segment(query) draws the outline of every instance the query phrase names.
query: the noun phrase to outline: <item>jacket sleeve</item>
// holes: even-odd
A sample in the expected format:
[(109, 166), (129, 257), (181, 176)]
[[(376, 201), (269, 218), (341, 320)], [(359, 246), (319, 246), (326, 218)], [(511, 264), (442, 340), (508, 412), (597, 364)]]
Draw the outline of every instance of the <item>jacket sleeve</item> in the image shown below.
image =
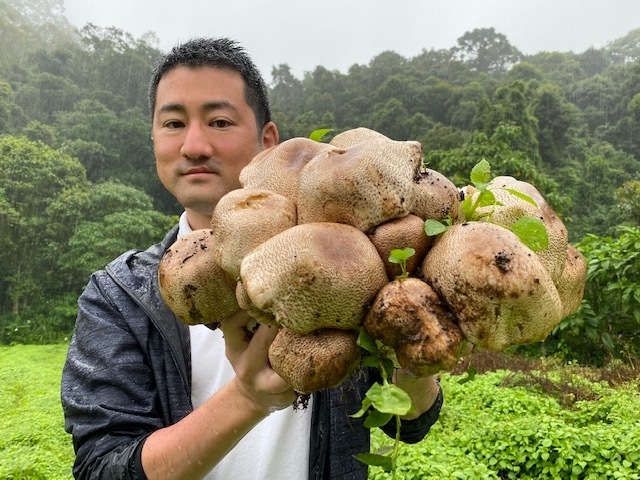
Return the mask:
[[(103, 272), (96, 272), (78, 301), (78, 316), (62, 376), (61, 397), (65, 418), (65, 429), (72, 435), (76, 458), (73, 470), (76, 479), (145, 479), (140, 462), (141, 445), (151, 432), (163, 426), (163, 419), (158, 407), (158, 390), (150, 364), (147, 344), (149, 327), (145, 325), (133, 302), (126, 300), (126, 294)], [(134, 331), (136, 318), (139, 318), (139, 329)], [(117, 304), (112, 300), (116, 295), (119, 300)]]

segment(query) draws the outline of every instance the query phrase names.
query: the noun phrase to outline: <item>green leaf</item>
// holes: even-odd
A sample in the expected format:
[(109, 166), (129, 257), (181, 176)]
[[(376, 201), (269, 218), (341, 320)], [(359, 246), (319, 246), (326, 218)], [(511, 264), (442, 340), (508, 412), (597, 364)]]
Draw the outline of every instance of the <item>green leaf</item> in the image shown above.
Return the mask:
[(477, 369), (471, 366), (467, 369), (466, 374), (466, 376), (458, 381), (457, 383), (461, 385), (473, 380), (475, 377), (477, 373)]
[(485, 190), (490, 178), (490, 173), (491, 171), (489, 162), (485, 159), (483, 159), (475, 165), (472, 170), (470, 176), (471, 181), (477, 189), (481, 190)]
[(359, 335), (357, 339), (357, 345), (370, 353), (377, 354), (379, 350), (375, 340), (368, 334), (364, 328), (360, 328)]
[(504, 190), (517, 197), (535, 206), (538, 206), (534, 199), (531, 197), (517, 190), (509, 188), (505, 188)]
[(334, 129), (328, 128), (324, 128), (326, 129), (319, 129), (315, 130), (310, 134), (309, 138), (317, 142), (321, 142), (323, 137), (328, 133), (332, 131)]
[(371, 410), (366, 418), (364, 422), (364, 426), (368, 428), (380, 427), (384, 425), (390, 421), (393, 416), (391, 413), (386, 413), (375, 410)]
[(368, 355), (367, 355), (362, 358), (360, 365), (366, 367), (379, 368), (380, 362), (379, 364), (379, 360), (372, 356)]
[(482, 207), (498, 205), (500, 204), (496, 199), (494, 194), (490, 190), (486, 190), (481, 192), (478, 199), (477, 208)]
[(549, 241), (547, 231), (545, 225), (540, 219), (533, 217), (523, 217), (514, 224), (511, 229), (525, 245), (535, 252), (541, 251), (547, 249), (549, 245)]
[(468, 221), (471, 220), (471, 216), (473, 215), (474, 207), (472, 201), (472, 196), (467, 196), (462, 202), (461, 206), (463, 210), (464, 214), (464, 218)]
[(406, 262), (407, 259), (411, 257), (415, 254), (415, 250), (410, 247), (405, 247), (402, 249), (395, 249), (391, 250), (390, 255), (388, 259), (390, 262), (400, 264)]
[(370, 399), (374, 408), (379, 411), (385, 413), (390, 413), (396, 415), (405, 415), (411, 409), (411, 400), (409, 396), (405, 391), (393, 384), (389, 383), (382, 385), (376, 382), (369, 389), (365, 396)]
[(367, 465), (371, 466), (375, 466), (382, 467), (386, 471), (391, 471), (393, 468), (393, 463), (391, 457), (370, 453), (360, 453), (354, 457), (359, 461)]
[(449, 226), (444, 223), (437, 220), (431, 219), (426, 219), (424, 226), (424, 230), (427, 236), (436, 236), (444, 232), (449, 229)]
[(369, 409), (372, 405), (372, 401), (368, 398), (365, 397), (362, 402), (361, 407), (361, 409), (357, 412), (348, 416), (355, 418), (359, 418), (363, 416)]

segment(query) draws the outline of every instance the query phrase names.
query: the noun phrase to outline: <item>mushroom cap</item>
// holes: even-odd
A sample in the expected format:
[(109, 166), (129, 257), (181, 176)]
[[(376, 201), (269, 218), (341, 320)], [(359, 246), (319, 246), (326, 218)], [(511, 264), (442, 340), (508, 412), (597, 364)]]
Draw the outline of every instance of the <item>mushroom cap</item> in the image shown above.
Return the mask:
[(454, 315), (428, 284), (416, 278), (410, 277), (395, 280), (384, 286), (378, 294), (363, 323), (365, 329), (374, 338), (395, 349), (398, 361), (404, 370), (416, 377), (432, 375), (439, 371), (452, 369), (458, 362), (464, 338), (461, 329), (456, 325)]
[(247, 313), (260, 324), (279, 326), (273, 315), (256, 307), (251, 301), (247, 294), (242, 282), (238, 281), (236, 285), (236, 297), (239, 307)]
[(281, 328), (269, 348), (269, 361), (273, 369), (296, 391), (303, 394), (310, 394), (317, 391), (338, 386), (358, 366), (361, 356), (360, 349), (357, 344), (358, 332), (332, 329), (325, 329), (315, 330), (305, 335), (297, 334), (286, 328)]
[(414, 192), (414, 178), (417, 174), (422, 160), (420, 143), (409, 141), (402, 142), (390, 140), (386, 138), (373, 138), (346, 148), (335, 147), (318, 155), (309, 161), (300, 174), (298, 196), (298, 223), (328, 222), (349, 224), (365, 232), (375, 226), (394, 218), (403, 217), (410, 213)]
[(415, 250), (415, 254), (406, 261), (406, 270), (410, 275), (421, 263), (433, 242), (433, 238), (426, 235), (424, 231), (424, 224), (423, 220), (415, 215), (409, 214), (407, 216), (391, 220), (375, 227), (372, 233), (368, 235), (370, 240), (374, 245), (384, 263), (388, 278), (390, 281), (402, 274), (401, 266), (388, 260), (392, 250), (410, 247)]
[(372, 139), (384, 139), (389, 140), (389, 138), (382, 134), (374, 130), (369, 129), (365, 127), (359, 127), (353, 129), (347, 130), (336, 135), (332, 139), (329, 144), (339, 148), (347, 148)]
[(569, 244), (567, 248), (567, 257), (565, 267), (561, 276), (556, 283), (556, 286), (562, 302), (563, 308), (563, 317), (568, 316), (578, 311), (583, 297), (588, 269), (588, 265), (583, 255), (579, 252), (575, 246)]
[(304, 334), (319, 328), (358, 329), (364, 317), (366, 309), (380, 288), (388, 282), (384, 265), (375, 248), (364, 233), (348, 225), (328, 223), (312, 223), (295, 226), (276, 235), (258, 246), (244, 258), (241, 264), (240, 277), (247, 294), (254, 306), (273, 315), (278, 323), (298, 333)]
[(455, 224), (460, 218), (461, 213), (460, 202), (460, 193), (456, 186), (447, 178), (443, 174), (431, 169), (425, 169), (420, 172), (418, 180), (415, 185), (415, 191), (413, 204), (411, 208), (411, 213), (416, 215), (423, 220), (431, 219), (438, 220), (443, 220), (449, 217)]
[(208, 324), (213, 328), (223, 319), (238, 311), (239, 307), (235, 295), (235, 283), (215, 262), (212, 254), (213, 232), (209, 229), (200, 229), (191, 232), (181, 237), (166, 251), (161, 260), (158, 269), (159, 289), (162, 297), (166, 304), (182, 322), (189, 325)]
[(458, 324), (469, 341), (479, 347), (494, 350), (502, 350), (512, 345), (543, 341), (562, 318), (562, 306), (559, 294), (549, 273), (537, 255), (527, 247), (508, 229), (487, 222), (468, 222), (454, 225), (438, 238), (422, 264), (422, 273), (425, 280), (449, 306), (458, 320)]
[(282, 142), (257, 154), (249, 164), (243, 168), (239, 176), (240, 185), (245, 188), (254, 188), (271, 190), (288, 198), (296, 204), (297, 199), (298, 183), (299, 174), (303, 167), (315, 156), (333, 148), (328, 144), (317, 142), (307, 138), (297, 137)]
[[(487, 213), (493, 209), (491, 221), (495, 223), (510, 227), (523, 217), (530, 216), (540, 219), (545, 225), (549, 239), (549, 248), (536, 252), (555, 281), (559, 279), (565, 266), (568, 241), (568, 234), (565, 226), (540, 193), (533, 185), (507, 176), (496, 177), (489, 183), (488, 187), (494, 195), (497, 200), (503, 204), (490, 207), (482, 207), (477, 210), (478, 213)], [(508, 192), (505, 188), (513, 189), (530, 197), (536, 202), (537, 207)]]
[(239, 278), (240, 270), (240, 264), (245, 255), (267, 239), (296, 224), (296, 208), (294, 203), (286, 197), (265, 189), (245, 188), (231, 191), (220, 199), (214, 210), (211, 221), (214, 239), (213, 244), (213, 250), (216, 260), (224, 271), (235, 279)]

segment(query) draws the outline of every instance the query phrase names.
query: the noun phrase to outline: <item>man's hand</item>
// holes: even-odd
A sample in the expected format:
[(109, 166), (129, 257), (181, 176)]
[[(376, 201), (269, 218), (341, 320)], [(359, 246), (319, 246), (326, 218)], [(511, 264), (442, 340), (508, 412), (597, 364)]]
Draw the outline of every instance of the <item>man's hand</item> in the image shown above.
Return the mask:
[(268, 413), (284, 408), (292, 404), (296, 398), (296, 393), (270, 366), (268, 358), (268, 350), (279, 329), (276, 326), (260, 325), (252, 335), (249, 326), (256, 322), (246, 312), (240, 311), (223, 320), (220, 327), (223, 333), (226, 347), (226, 355), (235, 370), (236, 376), (234, 380), (239, 392), (249, 400), (256, 410)]
[(272, 412), (286, 407), (294, 402), (296, 395), (289, 385), (269, 366), (268, 349), (277, 332), (278, 328), (261, 325), (252, 336), (248, 328), (255, 321), (244, 312), (238, 312), (223, 320), (221, 326), (226, 346), (226, 354), (234, 368), (236, 376), (196, 409), (177, 423), (153, 432), (144, 443), (142, 454), (142, 464), (148, 479), (183, 479), (202, 478), (259, 422)]
[(408, 414), (400, 418), (407, 420), (415, 419), (428, 410), (436, 402), (440, 388), (435, 376), (431, 376), (420, 378), (415, 378), (401, 370), (394, 370), (393, 379), (393, 383), (406, 392), (410, 396), (412, 403), (412, 407)]

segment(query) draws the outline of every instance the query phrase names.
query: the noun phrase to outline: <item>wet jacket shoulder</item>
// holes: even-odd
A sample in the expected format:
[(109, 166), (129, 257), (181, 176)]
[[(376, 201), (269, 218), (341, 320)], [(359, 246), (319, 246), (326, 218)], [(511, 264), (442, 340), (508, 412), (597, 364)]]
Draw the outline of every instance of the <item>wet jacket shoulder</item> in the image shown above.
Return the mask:
[(82, 479), (144, 478), (139, 461), (139, 450), (142, 441), (153, 431), (176, 422), (191, 410), (188, 357), (188, 328), (178, 323), (157, 294), (157, 265), (164, 251), (175, 241), (177, 228), (173, 228), (162, 242), (143, 252), (131, 251), (122, 255), (102, 270), (94, 273), (79, 300), (76, 325), (63, 371), (61, 390), (66, 430), (72, 434), (76, 456), (73, 476)]

